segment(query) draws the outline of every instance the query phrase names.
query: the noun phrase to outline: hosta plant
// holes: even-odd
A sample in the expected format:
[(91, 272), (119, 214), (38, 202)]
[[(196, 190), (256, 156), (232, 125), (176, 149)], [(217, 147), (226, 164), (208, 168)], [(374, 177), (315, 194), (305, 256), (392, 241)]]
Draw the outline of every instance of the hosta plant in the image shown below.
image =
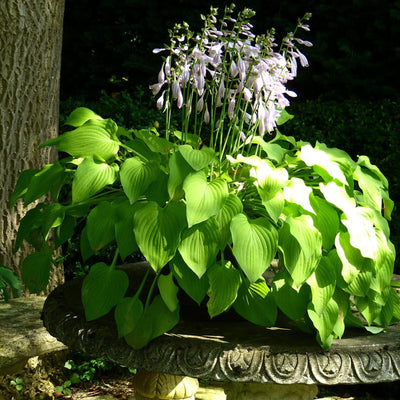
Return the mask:
[[(272, 31), (260, 36), (254, 35), (249, 21), (254, 13), (246, 8), (235, 16), (231, 5), (220, 18), (215, 8), (203, 18), (205, 27), (196, 35), (186, 24), (176, 25), (171, 32), (171, 44), (155, 51), (165, 54), (157, 83), (151, 86), (158, 106), (165, 113), (167, 130), (161, 135), (155, 129), (127, 130), (85, 108), (75, 109), (65, 123), (75, 128), (44, 144), (68, 155), (56, 163), (22, 173), (11, 199), (11, 207), (19, 197), (28, 205), (49, 192), (51, 200), (39, 202), (22, 220), (15, 246), (17, 250), (25, 239), (37, 249), (25, 258), (22, 267), (22, 279), (32, 292), (39, 292), (46, 287), (53, 260), (53, 252), (70, 239), (77, 228), (81, 229), (81, 252), (84, 260), (108, 245), (117, 249), (111, 265), (101, 262), (93, 264), (83, 283), (82, 299), (87, 319), (93, 320), (113, 310), (119, 335), (135, 348), (141, 348), (154, 338), (173, 328), (180, 320), (179, 291), (184, 291), (193, 301), (206, 307), (211, 318), (230, 310), (255, 324), (273, 327), (280, 311), (305, 330), (313, 331), (322, 347), (328, 349), (334, 339), (343, 336), (346, 326), (357, 326), (376, 331), (400, 317), (399, 299), (391, 284), (395, 254), (394, 247), (390, 241), (388, 224), (393, 206), (388, 193), (388, 182), (379, 169), (364, 155), (354, 160), (344, 151), (319, 143), (311, 144), (280, 134), (277, 127), (291, 117), (285, 110), (295, 93), (286, 88), (286, 82), (297, 75), (297, 63), (309, 65), (297, 46), (312, 44), (296, 37), (297, 29), (308, 29), (309, 14), (298, 21), (296, 30), (285, 37), (278, 48)], [(148, 271), (133, 297), (127, 296), (128, 276), (115, 265), (139, 251), (149, 263)], [(272, 281), (266, 281), (263, 275), (274, 259), (279, 260)]]

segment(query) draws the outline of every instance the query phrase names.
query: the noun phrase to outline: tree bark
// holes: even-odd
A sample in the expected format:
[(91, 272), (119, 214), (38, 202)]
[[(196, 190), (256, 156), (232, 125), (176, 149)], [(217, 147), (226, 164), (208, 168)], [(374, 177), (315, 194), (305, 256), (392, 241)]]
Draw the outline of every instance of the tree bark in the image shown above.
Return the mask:
[[(10, 212), (7, 205), (20, 173), (26, 169), (35, 168), (39, 169), (46, 164), (54, 162), (56, 158), (55, 152), (49, 148), (38, 149), (39, 145), (46, 140), (58, 135), (59, 96), (59, 86), (61, 62), (62, 29), (65, 0), (1, 0), (0, 5), (0, 184), (0, 263), (10, 268), (20, 277), (21, 262), (31, 250), (25, 242), (16, 255), (12, 252), (19, 224), (26, 211), (20, 201)], [(49, 290), (63, 281), (63, 272), (58, 269), (52, 272)]]

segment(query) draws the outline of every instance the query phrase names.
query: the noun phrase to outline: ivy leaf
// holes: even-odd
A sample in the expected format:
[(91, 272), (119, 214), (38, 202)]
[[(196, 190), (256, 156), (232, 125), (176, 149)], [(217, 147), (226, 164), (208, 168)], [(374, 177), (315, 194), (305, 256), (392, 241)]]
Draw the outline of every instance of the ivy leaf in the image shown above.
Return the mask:
[(169, 262), (174, 256), (180, 241), (181, 232), (185, 226), (185, 205), (181, 202), (170, 202), (164, 208), (160, 208), (156, 202), (149, 202), (134, 213), (134, 231), (137, 243), (142, 253), (153, 269), (157, 272)]
[(105, 186), (113, 184), (117, 178), (119, 168), (116, 164), (108, 165), (108, 163), (96, 161), (93, 158), (89, 157), (84, 159), (77, 169), (72, 184), (72, 202), (77, 203), (85, 200), (102, 190)]
[(52, 262), (51, 251), (48, 249), (44, 249), (39, 252), (35, 252), (31, 253), (23, 260), (21, 268), (21, 276), (24, 283), (27, 286), (31, 293), (38, 293), (42, 291), (47, 287), (49, 280), (50, 273)]
[(277, 307), (273, 298), (273, 296), (268, 287), (264, 279), (260, 278), (256, 282), (250, 283), (250, 281), (246, 279), (242, 280), (241, 286), (238, 291), (237, 297), (233, 305), (234, 308), (237, 313), (247, 320), (257, 325), (266, 326), (272, 326), (275, 324), (277, 316)]
[(211, 161), (215, 158), (215, 151), (207, 146), (203, 146), (200, 150), (194, 149), (189, 145), (180, 145), (178, 148), (179, 152), (185, 160), (195, 171), (199, 171), (203, 169), (208, 166)]
[(141, 301), (136, 297), (124, 297), (117, 303), (114, 315), (115, 320), (117, 325), (118, 333), (118, 337), (120, 338), (130, 333), (137, 327), (140, 320), (143, 314), (143, 305)]
[(189, 227), (204, 221), (218, 213), (222, 207), (229, 193), (226, 181), (218, 178), (208, 183), (205, 171), (199, 171), (188, 175), (183, 184), (183, 188), (185, 192), (187, 204), (187, 219)]
[(215, 264), (208, 270), (207, 274), (209, 279), (210, 287), (208, 291), (209, 300), (207, 304), (208, 311), (211, 318), (229, 309), (236, 299), (238, 290), (240, 286), (241, 282), (240, 272), (234, 268), (230, 262), (228, 261), (225, 265)]
[(118, 270), (101, 262), (93, 265), (84, 280), (82, 286), (82, 300), (87, 321), (90, 321), (101, 317), (109, 312), (124, 296), (129, 284), (129, 279), (127, 275), (124, 271)]
[(307, 215), (302, 215), (298, 217), (287, 217), (283, 225), (279, 231), (279, 248), (283, 255), (285, 267), (292, 277), (295, 286), (300, 287), (311, 275), (317, 266), (321, 257), (322, 249), (322, 238), (320, 232), (314, 227), (312, 218)]
[(120, 175), (121, 183), (125, 193), (132, 204), (143, 194), (149, 186), (157, 177), (159, 170), (158, 164), (154, 161), (143, 161), (137, 157), (132, 157), (125, 160), (121, 167)]
[(102, 120), (102, 118), (90, 109), (83, 107), (79, 107), (72, 111), (72, 112), (69, 116), (65, 122), (65, 125), (69, 125), (74, 127), (78, 127), (82, 125), (86, 122), (91, 119), (97, 119)]
[(58, 151), (66, 152), (76, 158), (97, 156), (105, 160), (115, 157), (119, 149), (119, 144), (116, 134), (118, 128), (114, 121), (110, 119), (101, 120), (95, 119), (91, 119), (76, 129), (65, 133), (56, 138), (44, 142), (41, 146), (56, 146)]
[(92, 209), (87, 218), (87, 234), (90, 245), (93, 251), (97, 252), (115, 239), (115, 214), (113, 205), (110, 202), (104, 201)]
[(170, 274), (166, 275), (160, 275), (157, 282), (161, 297), (163, 301), (170, 311), (173, 312), (178, 308), (179, 304), (177, 294), (179, 289), (175, 284), (173, 280), (173, 276), (171, 272)]
[(209, 287), (208, 276), (205, 274), (200, 278), (188, 267), (179, 254), (177, 254), (170, 262), (170, 266), (173, 274), (180, 287), (199, 305), (202, 301), (206, 295)]
[(242, 213), (232, 217), (231, 227), (231, 231), (233, 243), (233, 253), (241, 268), (252, 283), (258, 280), (268, 267), (275, 256), (277, 251), (278, 239), (278, 233), (272, 224), (265, 218), (261, 218), (250, 220)]
[(220, 236), (218, 229), (218, 225), (214, 217), (193, 226), (182, 232), (182, 237), (178, 249), (184, 261), (195, 274), (200, 278), (201, 278), (206, 271), (208, 267), (215, 263), (217, 254), (219, 250)]

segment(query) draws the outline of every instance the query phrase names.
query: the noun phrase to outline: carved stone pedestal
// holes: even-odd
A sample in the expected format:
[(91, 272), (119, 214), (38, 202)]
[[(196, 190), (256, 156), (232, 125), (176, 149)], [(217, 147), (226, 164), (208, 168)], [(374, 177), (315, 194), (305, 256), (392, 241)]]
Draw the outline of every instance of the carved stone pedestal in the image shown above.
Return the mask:
[[(259, 327), (243, 321), (183, 321), (170, 332), (154, 340), (143, 349), (134, 350), (122, 339), (118, 337), (112, 313), (98, 320), (86, 322), (80, 298), (81, 281), (65, 283), (47, 297), (43, 312), (43, 323), (50, 333), (73, 350), (84, 352), (91, 356), (100, 357), (122, 365), (154, 372), (203, 379), (220, 383), (228, 400), (270, 400), (274, 399), (307, 400), (312, 399), (316, 393), (316, 384), (328, 385), (389, 382), (400, 379), (400, 324), (388, 327), (385, 333), (373, 335), (361, 330), (349, 330), (343, 339), (334, 341), (330, 351), (323, 351), (317, 344), (314, 337), (292, 329)], [(202, 396), (200, 388), (197, 395)]]

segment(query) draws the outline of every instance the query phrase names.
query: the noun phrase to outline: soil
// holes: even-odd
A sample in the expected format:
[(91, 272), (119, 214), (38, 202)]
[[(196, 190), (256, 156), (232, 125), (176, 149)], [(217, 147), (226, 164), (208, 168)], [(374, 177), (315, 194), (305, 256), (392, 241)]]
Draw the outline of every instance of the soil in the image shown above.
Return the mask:
[[(133, 400), (135, 391), (132, 384), (131, 374), (121, 373), (121, 369), (116, 368), (108, 371), (99, 371), (92, 381), (71, 385), (71, 394), (65, 394), (56, 390), (56, 386), (61, 386), (71, 378), (71, 372), (64, 367), (64, 363), (68, 357), (67, 353), (40, 358), (31, 359), (22, 371), (16, 375), (0, 376), (0, 400), (86, 400), (91, 399), (96, 400), (107, 399)], [(320, 386), (318, 398), (333, 400), (400, 400), (400, 380), (399, 382), (368, 385)], [(22, 389), (18, 391), (10, 382), (18, 378), (22, 378)]]

